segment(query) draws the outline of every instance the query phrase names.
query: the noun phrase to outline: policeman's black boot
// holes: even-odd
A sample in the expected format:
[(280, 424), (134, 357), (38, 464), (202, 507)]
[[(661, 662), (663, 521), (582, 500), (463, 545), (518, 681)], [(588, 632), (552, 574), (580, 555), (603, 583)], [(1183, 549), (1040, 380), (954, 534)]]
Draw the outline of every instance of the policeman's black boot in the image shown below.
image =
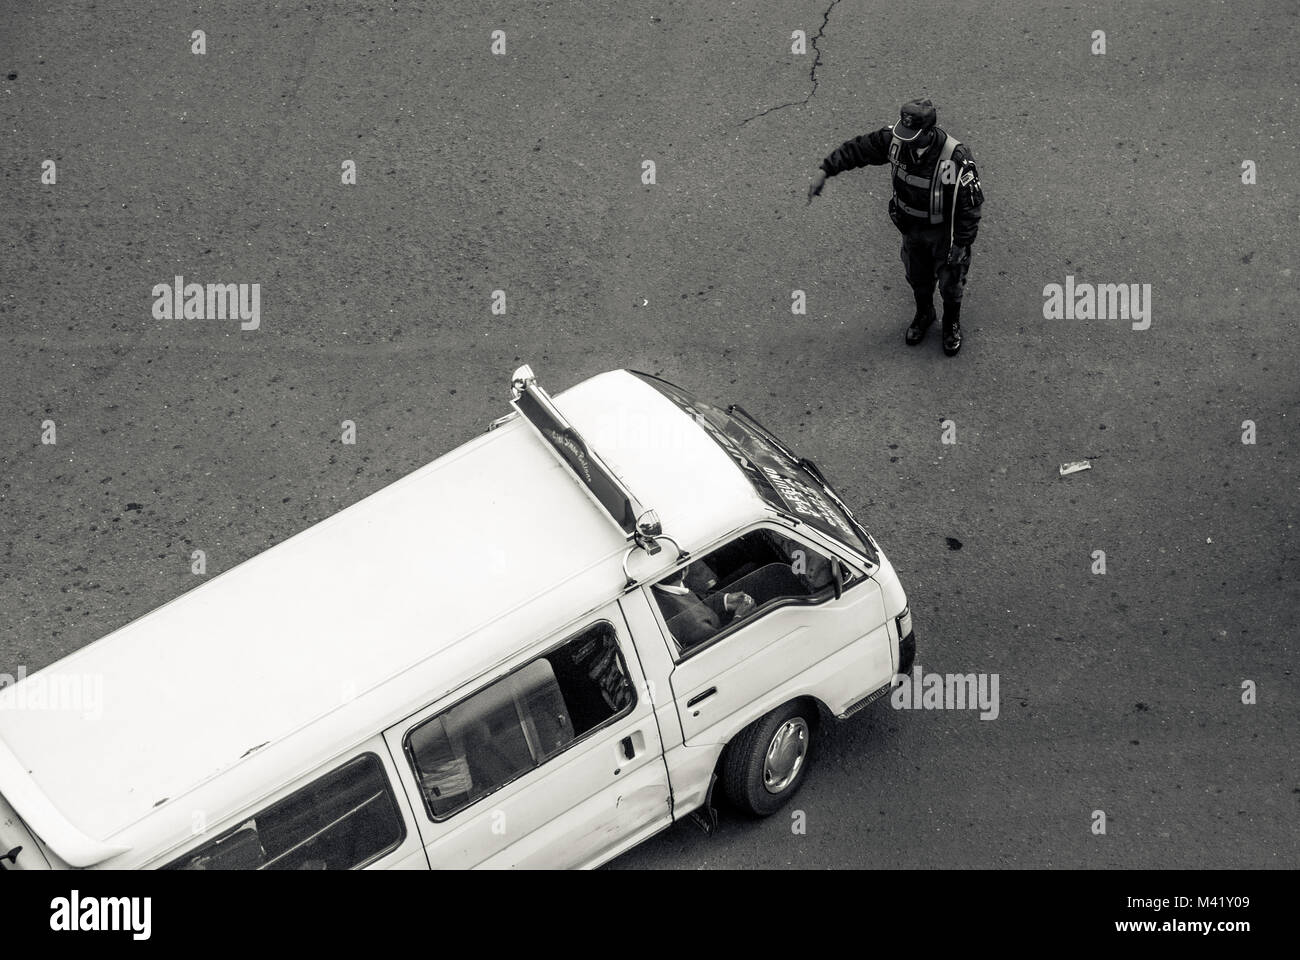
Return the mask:
[(916, 313), (910, 326), (906, 329), (905, 340), (908, 345), (917, 345), (922, 341), (928, 328), (936, 318), (936, 313), (933, 305), (932, 294), (914, 290), (914, 296), (917, 307)]
[(962, 342), (962, 337), (959, 319), (961, 303), (945, 300), (943, 314), (943, 348), (946, 356), (954, 356), (959, 352)]

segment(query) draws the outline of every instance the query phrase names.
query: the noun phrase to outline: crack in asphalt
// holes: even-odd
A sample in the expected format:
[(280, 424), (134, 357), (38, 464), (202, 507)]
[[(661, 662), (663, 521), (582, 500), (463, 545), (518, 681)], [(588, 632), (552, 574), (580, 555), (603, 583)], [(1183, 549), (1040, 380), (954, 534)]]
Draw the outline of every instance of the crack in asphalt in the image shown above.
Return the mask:
[(841, 0), (831, 0), (830, 4), (824, 12), (822, 24), (817, 33), (810, 41), (816, 55), (810, 69), (810, 79), (812, 87), (808, 95), (801, 101), (791, 101), (766, 109), (743, 120), (740, 125), (743, 126), (752, 120), (757, 119), (790, 106), (805, 106), (815, 94), (819, 83), (816, 73), (817, 69), (821, 62), (821, 52), (817, 42), (824, 34), (831, 12)]

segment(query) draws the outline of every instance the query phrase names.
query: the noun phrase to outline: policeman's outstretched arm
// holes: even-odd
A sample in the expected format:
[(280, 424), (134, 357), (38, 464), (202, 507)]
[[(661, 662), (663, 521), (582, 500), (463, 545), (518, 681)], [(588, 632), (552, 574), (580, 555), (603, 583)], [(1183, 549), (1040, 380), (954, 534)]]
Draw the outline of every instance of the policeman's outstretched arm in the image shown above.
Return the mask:
[(888, 161), (888, 145), (892, 136), (891, 128), (885, 127), (868, 134), (859, 136), (845, 142), (824, 159), (809, 188), (808, 199), (810, 203), (813, 196), (819, 195), (827, 178), (862, 166), (881, 165)]

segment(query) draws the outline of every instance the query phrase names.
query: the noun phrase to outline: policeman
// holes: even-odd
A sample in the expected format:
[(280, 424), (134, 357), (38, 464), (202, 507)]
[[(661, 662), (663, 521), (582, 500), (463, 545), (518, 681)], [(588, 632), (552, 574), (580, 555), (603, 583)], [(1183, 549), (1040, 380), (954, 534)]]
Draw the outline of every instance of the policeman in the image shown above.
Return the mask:
[(951, 357), (961, 348), (960, 305), (981, 214), (983, 192), (970, 149), (936, 126), (937, 114), (930, 99), (917, 99), (902, 105), (898, 123), (849, 140), (824, 159), (809, 189), (808, 198), (819, 195), (828, 177), (866, 165), (893, 165), (893, 195), (889, 203), (889, 215), (903, 236), (901, 258), (916, 301), (916, 313), (904, 336), (908, 345), (919, 344), (935, 318), (933, 292), (937, 278), (943, 303), (943, 349)]

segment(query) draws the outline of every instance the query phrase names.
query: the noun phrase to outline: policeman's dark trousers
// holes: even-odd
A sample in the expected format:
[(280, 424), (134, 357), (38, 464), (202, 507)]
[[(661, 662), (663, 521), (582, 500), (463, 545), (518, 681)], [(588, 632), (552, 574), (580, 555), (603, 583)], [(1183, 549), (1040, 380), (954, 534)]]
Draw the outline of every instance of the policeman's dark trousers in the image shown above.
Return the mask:
[(949, 244), (949, 226), (943, 224), (912, 228), (903, 234), (901, 255), (906, 277), (916, 296), (918, 304), (931, 302), (937, 280), (942, 299), (946, 302), (961, 303), (971, 256), (969, 246), (962, 261), (954, 266), (947, 263)]

